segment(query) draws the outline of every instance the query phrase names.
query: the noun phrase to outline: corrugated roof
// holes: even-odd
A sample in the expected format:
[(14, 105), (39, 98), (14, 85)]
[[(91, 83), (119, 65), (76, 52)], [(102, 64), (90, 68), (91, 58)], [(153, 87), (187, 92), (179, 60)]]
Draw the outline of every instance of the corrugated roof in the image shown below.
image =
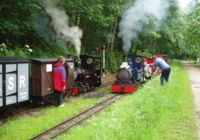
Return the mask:
[[(57, 60), (57, 58), (31, 58), (30, 60), (35, 62), (39, 62), (43, 63), (48, 62), (56, 62)], [(74, 61), (71, 59), (66, 59), (66, 61)]]
[(27, 62), (31, 62), (27, 59), (21, 57), (15, 56), (13, 57), (0, 57), (0, 63), (16, 63)]

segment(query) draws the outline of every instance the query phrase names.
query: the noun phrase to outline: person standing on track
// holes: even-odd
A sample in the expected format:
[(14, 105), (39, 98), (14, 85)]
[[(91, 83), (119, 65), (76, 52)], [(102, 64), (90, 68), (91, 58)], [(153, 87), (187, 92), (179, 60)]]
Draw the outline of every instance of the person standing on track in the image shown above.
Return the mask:
[(63, 96), (64, 91), (65, 93), (66, 85), (66, 70), (64, 66), (63, 66), (65, 62), (65, 58), (62, 56), (60, 56), (55, 64), (53, 64), (53, 80), (54, 92), (56, 95), (56, 105), (57, 107), (61, 107), (65, 105), (60, 105), (62, 104)]
[(157, 68), (158, 67), (159, 67), (161, 71), (161, 75), (160, 80), (161, 86), (162, 84), (163, 86), (165, 81), (167, 83), (169, 80), (170, 73), (171, 69), (170, 66), (166, 61), (159, 57), (154, 56), (153, 59), (154, 57), (154, 63), (155, 61), (154, 66), (153, 73)]

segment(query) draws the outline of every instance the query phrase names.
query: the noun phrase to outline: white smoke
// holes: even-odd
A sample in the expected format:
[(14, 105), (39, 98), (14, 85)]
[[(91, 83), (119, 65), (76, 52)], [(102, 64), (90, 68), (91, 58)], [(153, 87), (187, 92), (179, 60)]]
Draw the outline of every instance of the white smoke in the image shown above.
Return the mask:
[(153, 16), (155, 19), (158, 25), (160, 24), (164, 16), (166, 15), (169, 5), (167, 1), (168, 0), (136, 0), (133, 5), (133, 6), (126, 10), (122, 17), (122, 20), (120, 21), (119, 30), (120, 28), (119, 36), (122, 38), (123, 42), (123, 49), (126, 55), (129, 51), (130, 50), (132, 41), (136, 40), (138, 36), (138, 32), (139, 34), (142, 30), (144, 24), (148, 24), (149, 22), (149, 16)]
[(178, 0), (179, 5), (181, 9), (187, 9), (190, 4), (193, 0)]
[(46, 8), (46, 12), (51, 16), (52, 20), (52, 24), (57, 35), (63, 38), (67, 41), (69, 41), (74, 45), (78, 56), (80, 55), (81, 47), (81, 42), (82, 34), (83, 34), (81, 29), (79, 27), (75, 26), (70, 27), (69, 24), (69, 18), (67, 14), (66, 14), (64, 10), (56, 7), (54, 2), (51, 0), (44, 0), (45, 8)]
[(191, 11), (192, 13), (192, 11), (194, 7), (196, 2), (199, 2), (199, 0), (177, 0), (179, 5), (179, 7), (182, 13), (183, 12), (185, 14), (189, 14)]

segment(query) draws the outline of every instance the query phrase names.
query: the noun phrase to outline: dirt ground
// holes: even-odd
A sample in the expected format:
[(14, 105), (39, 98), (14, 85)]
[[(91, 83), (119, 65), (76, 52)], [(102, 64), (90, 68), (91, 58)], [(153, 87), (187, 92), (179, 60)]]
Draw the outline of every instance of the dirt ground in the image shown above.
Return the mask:
[(105, 76), (102, 77), (102, 83), (106, 83), (109, 82), (117, 80), (116, 79), (116, 75), (115, 74), (107, 73), (106, 72)]
[(196, 113), (196, 121), (197, 129), (198, 139), (200, 140), (200, 69), (198, 68), (197, 68), (188, 62), (187, 61), (183, 61), (183, 63), (189, 74), (190, 78), (191, 86), (193, 93), (195, 105)]

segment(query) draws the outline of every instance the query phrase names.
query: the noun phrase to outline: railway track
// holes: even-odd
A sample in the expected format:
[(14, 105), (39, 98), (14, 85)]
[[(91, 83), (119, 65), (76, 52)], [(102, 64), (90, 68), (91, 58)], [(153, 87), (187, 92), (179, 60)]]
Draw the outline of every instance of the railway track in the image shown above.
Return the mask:
[(88, 109), (73, 117), (51, 128), (36, 136), (31, 139), (32, 140), (38, 140), (51, 139), (55, 138), (59, 135), (65, 132), (71, 128), (72, 127), (82, 122), (90, 117), (95, 114), (99, 112), (108, 106), (112, 104), (123, 97), (123, 95), (115, 95), (105, 100), (100, 103), (99, 103)]
[(116, 81), (115, 80), (113, 81), (109, 81), (102, 84), (99, 88), (101, 88), (112, 84)]
[[(0, 125), (1, 125), (7, 122), (7, 118), (11, 119), (15, 119), (20, 117), (26, 115), (28, 116), (30, 113), (30, 117), (33, 113), (34, 112), (36, 112), (46, 107), (48, 107), (48, 105), (43, 105), (42, 107), (37, 105), (36, 107), (30, 107), (24, 106), (26, 107), (21, 107), (21, 110), (12, 109), (14, 110), (12, 111), (6, 112), (6, 114), (4, 114), (4, 115), (0, 117)], [(115, 82), (113, 81), (107, 81), (109, 82), (102, 83), (102, 85), (98, 88), (102, 88), (111, 84)], [(85, 95), (88, 93), (83, 94)], [(0, 113), (4, 113), (2, 112), (0, 112)]]

